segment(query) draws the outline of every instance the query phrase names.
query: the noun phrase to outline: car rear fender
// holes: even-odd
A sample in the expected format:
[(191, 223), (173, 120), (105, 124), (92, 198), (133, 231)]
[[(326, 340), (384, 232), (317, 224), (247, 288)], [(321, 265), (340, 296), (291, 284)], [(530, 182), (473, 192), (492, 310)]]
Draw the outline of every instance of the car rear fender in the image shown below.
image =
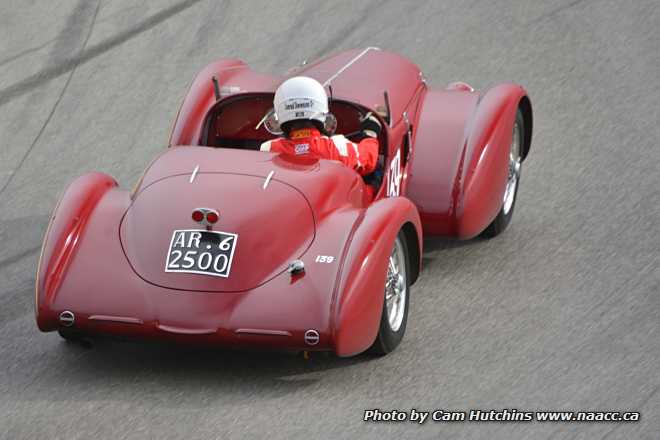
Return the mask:
[(63, 278), (69, 264), (85, 232), (86, 226), (93, 211), (107, 192), (117, 187), (117, 182), (111, 177), (103, 173), (93, 172), (84, 175), (74, 180), (64, 192), (53, 213), (43, 242), (36, 276), (35, 311), (38, 326), (42, 331), (52, 330), (53, 316), (48, 316), (49, 307), (44, 307), (51, 302)]
[(342, 266), (339, 271), (339, 280), (336, 284), (331, 311), (333, 335), (336, 353), (340, 356), (349, 356), (362, 352), (370, 347), (377, 335), (381, 317), (384, 295), (384, 286), (388, 261), (394, 241), (399, 231), (403, 229), (407, 240), (412, 273), (410, 277), (414, 281), (421, 266), (422, 244), (421, 224), (417, 210), (412, 202), (405, 197), (382, 199), (374, 203), (366, 212), (361, 222), (357, 227), (345, 253)]

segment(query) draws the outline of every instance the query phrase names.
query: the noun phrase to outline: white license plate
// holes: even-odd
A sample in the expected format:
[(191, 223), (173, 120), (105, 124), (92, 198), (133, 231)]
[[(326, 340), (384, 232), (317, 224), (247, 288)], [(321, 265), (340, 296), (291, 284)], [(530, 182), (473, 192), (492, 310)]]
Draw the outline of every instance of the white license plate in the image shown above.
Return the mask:
[(217, 231), (199, 230), (174, 230), (168, 251), (165, 272), (175, 272), (192, 273), (223, 277), (229, 277), (231, 267), (238, 234)]

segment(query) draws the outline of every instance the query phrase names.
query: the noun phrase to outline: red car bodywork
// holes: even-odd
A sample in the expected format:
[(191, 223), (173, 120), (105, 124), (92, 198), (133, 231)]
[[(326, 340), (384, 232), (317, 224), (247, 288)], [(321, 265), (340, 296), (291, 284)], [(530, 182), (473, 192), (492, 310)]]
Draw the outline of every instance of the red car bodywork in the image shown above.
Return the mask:
[[(194, 80), (178, 114), (171, 134), (170, 147), (152, 162), (133, 191), (121, 189), (113, 179), (101, 173), (86, 174), (72, 183), (56, 208), (45, 238), (37, 275), (36, 318), (41, 331), (60, 329), (60, 312), (75, 312), (75, 327), (83, 332), (228, 345), (300, 350), (331, 350), (344, 357), (365, 351), (375, 340), (383, 305), (383, 288), (389, 255), (398, 232), (404, 230), (408, 246), (413, 283), (420, 271), (423, 235), (442, 235), (466, 239), (478, 235), (496, 216), (501, 207), (507, 175), (508, 154), (516, 111), (521, 108), (527, 128), (522, 157), (529, 151), (532, 117), (530, 103), (522, 87), (512, 84), (499, 85), (482, 95), (461, 82), (444, 89), (430, 89), (416, 66), (400, 56), (373, 48), (348, 51), (299, 68), (282, 77), (257, 74), (240, 60), (220, 60), (206, 67)], [(372, 200), (360, 175), (334, 161), (297, 159), (253, 150), (260, 142), (274, 137), (256, 124), (272, 105), (273, 92), (285, 78), (296, 75), (308, 75), (333, 88), (331, 109), (339, 121), (338, 132), (349, 133), (358, 129), (357, 110), (374, 111), (383, 118), (384, 130), (380, 137), (383, 182)], [(230, 277), (222, 278), (163, 271), (172, 230), (197, 227), (190, 213), (199, 206), (209, 206), (221, 212), (216, 229), (239, 234)], [(286, 265), (298, 258), (307, 265), (303, 276), (290, 276)], [(310, 346), (303, 336), (311, 328), (319, 333), (319, 343)], [(333, 264), (315, 264), (317, 256), (333, 256)], [(214, 90), (213, 77), (218, 81), (219, 100)]]

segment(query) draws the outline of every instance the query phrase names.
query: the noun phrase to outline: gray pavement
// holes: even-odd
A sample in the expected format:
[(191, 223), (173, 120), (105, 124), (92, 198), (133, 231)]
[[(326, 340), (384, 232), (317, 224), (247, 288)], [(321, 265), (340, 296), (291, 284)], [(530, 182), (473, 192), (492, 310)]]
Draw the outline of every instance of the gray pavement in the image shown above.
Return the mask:
[[(175, 0), (145, 2), (141, 0), (1, 0), (0, 5), (0, 332), (0, 438), (132, 439), (155, 438), (217, 439), (372, 438), (531, 439), (660, 439), (660, 110), (660, 2), (651, 0), (407, 2), (334, 2)], [(34, 271), (49, 213), (65, 185), (80, 173), (96, 169), (114, 175), (124, 187), (131, 187), (152, 157), (165, 147), (172, 121), (193, 75), (215, 57), (240, 57), (260, 71), (284, 72), (289, 66), (336, 50), (372, 45), (399, 52), (417, 62), (434, 86), (462, 79), (481, 89), (509, 79), (527, 86), (535, 109), (535, 131), (531, 154), (525, 165), (514, 221), (505, 234), (491, 241), (426, 241), (424, 273), (413, 289), (407, 335), (399, 349), (387, 357), (342, 359), (321, 356), (308, 362), (289, 355), (196, 350), (164, 345), (103, 342), (88, 350), (61, 342), (57, 334), (39, 334), (33, 316)], [(486, 423), (367, 424), (361, 421), (365, 408), (392, 409), (617, 409), (642, 411), (642, 421), (634, 424)]]

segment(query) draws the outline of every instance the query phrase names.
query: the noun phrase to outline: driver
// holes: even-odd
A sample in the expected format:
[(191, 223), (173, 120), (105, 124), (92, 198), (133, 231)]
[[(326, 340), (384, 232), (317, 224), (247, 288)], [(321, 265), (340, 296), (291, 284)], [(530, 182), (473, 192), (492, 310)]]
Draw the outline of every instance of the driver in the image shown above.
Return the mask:
[(261, 151), (269, 151), (295, 155), (309, 155), (315, 157), (340, 161), (363, 176), (370, 174), (376, 169), (379, 147), (377, 137), (381, 130), (381, 123), (371, 112), (361, 122), (361, 132), (363, 139), (358, 143), (352, 142), (342, 135), (327, 136), (334, 131), (336, 120), (329, 112), (327, 95), (323, 86), (312, 78), (299, 76), (291, 78), (282, 83), (276, 91), (274, 99), (275, 114), (285, 137), (265, 142), (261, 145)]

